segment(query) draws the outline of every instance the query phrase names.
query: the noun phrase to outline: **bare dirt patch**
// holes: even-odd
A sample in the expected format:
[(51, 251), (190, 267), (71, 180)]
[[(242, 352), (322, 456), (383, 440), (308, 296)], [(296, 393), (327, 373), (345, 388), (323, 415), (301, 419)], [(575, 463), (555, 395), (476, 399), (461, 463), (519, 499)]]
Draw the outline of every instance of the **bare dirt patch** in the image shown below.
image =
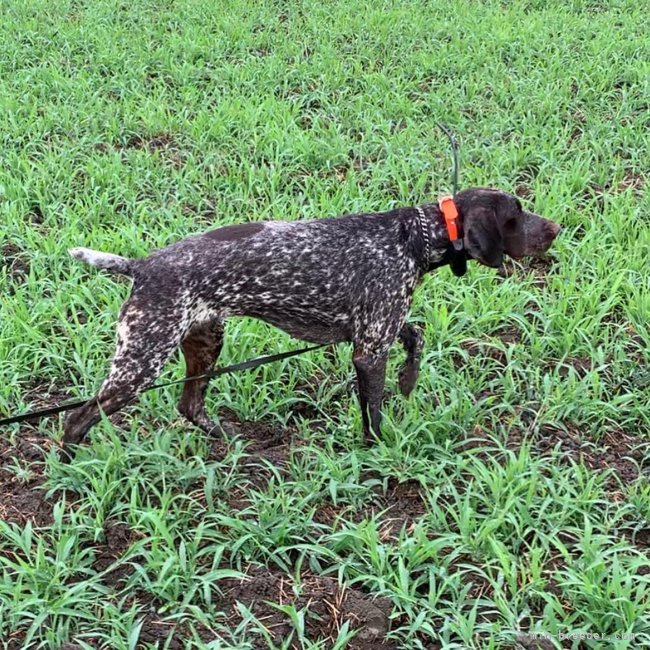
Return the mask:
[[(139, 536), (136, 532), (129, 527), (126, 523), (112, 520), (106, 520), (103, 525), (104, 539), (102, 543), (95, 545), (95, 559), (92, 567), (98, 572), (105, 571), (125, 554), (132, 544), (136, 542)], [(109, 586), (119, 589), (133, 570), (130, 566), (124, 564), (115, 567), (105, 574), (102, 581)]]
[[(43, 468), (43, 460), (49, 443), (41, 435), (37, 435), (31, 427), (25, 426), (19, 431), (16, 445), (12, 446), (4, 436), (0, 436), (0, 519), (23, 526), (30, 520), (35, 526), (48, 526), (52, 521), (52, 509), (53, 503), (45, 499), (45, 493), (41, 487), (44, 481)], [(24, 471), (24, 477), (17, 474), (17, 467)]]
[[(647, 471), (650, 458), (650, 443), (647, 439), (625, 431), (609, 432), (597, 441), (586, 437), (580, 431), (569, 428), (565, 429), (544, 425), (535, 433), (514, 427), (509, 431), (506, 448), (517, 453), (526, 442), (531, 442), (533, 452), (541, 456), (551, 454), (556, 450), (560, 452), (557, 456), (559, 462), (565, 464), (573, 462), (584, 465), (594, 472), (611, 471), (605, 485), (613, 500), (623, 500), (622, 487), (635, 481), (643, 473)], [(492, 457), (498, 454), (497, 448), (491, 448), (493, 442), (487, 433), (478, 428), (472, 433), (471, 439), (467, 440), (459, 447), (460, 452), (480, 448), (479, 457)]]
[[(336, 638), (338, 631), (347, 620), (352, 628), (359, 632), (347, 647), (351, 650), (387, 650), (396, 646), (384, 638), (389, 628), (390, 600), (380, 597), (376, 598), (354, 588), (340, 586), (334, 578), (303, 573), (301, 583), (298, 587), (299, 595), (295, 593), (293, 580), (282, 572), (264, 567), (256, 567), (249, 570), (247, 580), (224, 580), (224, 593), (219, 606), (225, 613), (230, 624), (234, 627), (241, 621), (241, 615), (236, 605), (238, 601), (250, 608), (258, 619), (267, 627), (276, 643), (287, 639), (293, 630), (287, 615), (273, 607), (270, 603), (282, 605), (292, 605), (297, 609), (307, 608), (306, 625), (306, 635), (311, 639), (319, 638), (331, 641)], [(253, 640), (255, 647), (267, 647), (261, 640), (257, 643)]]
[(408, 531), (413, 528), (417, 521), (426, 511), (426, 506), (423, 498), (420, 484), (413, 480), (399, 483), (393, 478), (389, 482), (389, 488), (385, 496), (379, 501), (386, 511), (382, 516), (383, 530), (387, 535), (395, 537), (403, 527)]
[(640, 196), (642, 195), (645, 182), (645, 178), (639, 174), (629, 171), (628, 171), (616, 187), (617, 194), (629, 190), (631, 190), (635, 196)]
[(629, 190), (636, 197), (642, 197), (644, 190), (646, 181), (645, 177), (631, 170), (627, 170), (622, 179), (618, 182), (610, 180), (603, 184), (592, 182), (588, 184), (582, 194), (582, 199), (585, 201), (595, 200), (597, 208), (602, 211), (604, 208), (606, 195), (617, 195)]
[(27, 221), (33, 226), (37, 228), (43, 224), (45, 220), (45, 217), (41, 207), (39, 204), (34, 203), (30, 207), (26, 216)]
[[(128, 599), (126, 606), (130, 606), (135, 603), (140, 606), (141, 615), (137, 617), (142, 624), (137, 640), (136, 648), (152, 647), (158, 650), (185, 650), (188, 639), (194, 639), (197, 633), (203, 642), (207, 643), (218, 640), (214, 633), (200, 623), (194, 623), (192, 631), (186, 621), (171, 620), (161, 617), (157, 612), (163, 604), (148, 595), (137, 594), (139, 596)], [(106, 640), (99, 636), (88, 636), (86, 632), (83, 637), (84, 643), (97, 650), (106, 648)], [(62, 645), (60, 650), (82, 650), (82, 646), (72, 643)], [(23, 649), (24, 645), (16, 645), (15, 650)]]
[[(153, 648), (171, 650), (183, 650), (187, 647), (186, 641), (194, 636), (189, 630), (186, 623), (178, 623), (167, 620), (161, 619), (154, 613), (147, 613), (144, 618), (143, 624), (138, 641), (138, 648), (144, 647), (144, 644), (153, 644)], [(193, 626), (199, 634), (203, 642), (207, 643), (216, 640), (214, 633), (210, 632), (209, 629), (199, 624)], [(170, 640), (168, 640), (171, 630), (175, 630)]]
[(533, 191), (529, 184), (525, 182), (520, 182), (515, 185), (514, 191), (515, 195), (525, 200), (531, 199), (533, 195)]
[[(44, 459), (53, 442), (28, 423), (23, 423), (16, 434), (13, 446), (5, 435), (0, 436), (0, 519), (22, 525), (29, 521), (38, 526), (48, 526), (52, 521), (52, 508), (54, 501), (47, 500), (41, 486), (45, 479), (44, 473), (45, 467)], [(45, 381), (33, 380), (24, 394), (24, 398), (29, 404), (29, 410), (42, 409), (59, 404), (70, 397), (65, 391), (54, 388)]]
[[(347, 647), (353, 650), (388, 650), (394, 648), (394, 644), (385, 640), (389, 627), (391, 604), (388, 599), (373, 596), (354, 588), (340, 586), (335, 578), (303, 572), (298, 586), (291, 577), (277, 569), (260, 566), (249, 568), (245, 579), (228, 578), (219, 583), (221, 597), (214, 607), (225, 613), (227, 625), (234, 629), (243, 619), (237, 603), (244, 604), (269, 631), (275, 643), (288, 640), (293, 630), (289, 616), (272, 605), (293, 605), (297, 610), (306, 609), (306, 637), (312, 640), (324, 639), (326, 643), (336, 638), (339, 629), (346, 621), (359, 633)], [(152, 594), (139, 591), (132, 597), (143, 613), (143, 625), (138, 640), (139, 644), (149, 643), (158, 648), (164, 647), (181, 650), (190, 635), (186, 623), (168, 620), (157, 613), (161, 605)], [(133, 533), (119, 523), (114, 541), (107, 534), (106, 559), (110, 563), (112, 555), (124, 553), (133, 539)], [(204, 642), (215, 641), (216, 637), (209, 629), (198, 626), (197, 631)], [(254, 648), (266, 648), (267, 644), (251, 632), (250, 639)], [(107, 583), (117, 587), (125, 576), (118, 573), (116, 581), (111, 578)]]
[(242, 468), (251, 478), (256, 485), (265, 486), (269, 473), (263, 469), (265, 465), (270, 464), (284, 472), (287, 468), (292, 447), (301, 445), (293, 429), (285, 429), (265, 422), (240, 420), (233, 412), (227, 409), (220, 409), (220, 422), (226, 431), (226, 437), (218, 435), (213, 443), (208, 456), (210, 459), (223, 460), (228, 452), (228, 439), (234, 436), (238, 436), (244, 441), (247, 457), (243, 464)]
[[(508, 361), (507, 356), (503, 348), (504, 347), (520, 344), (523, 340), (521, 331), (516, 327), (511, 325), (505, 325), (479, 339), (466, 339), (461, 342), (461, 347), (466, 350), (470, 357), (482, 357), (496, 361), (499, 366), (504, 367)], [(463, 367), (465, 363), (462, 355), (455, 353), (451, 353), (455, 368), (459, 369)]]
[(593, 368), (593, 360), (587, 357), (567, 357), (557, 368), (558, 375), (562, 378), (567, 378), (573, 371), (579, 379), (583, 379)]
[(163, 133), (151, 136), (134, 135), (127, 141), (123, 148), (130, 149), (147, 150), (152, 153), (170, 148), (178, 148), (172, 136), (168, 134)]
[(613, 470), (607, 483), (615, 498), (620, 495), (619, 491), (622, 485), (628, 485), (640, 476), (650, 445), (647, 440), (633, 434), (621, 431), (607, 434), (597, 441), (589, 441), (575, 431), (564, 431), (546, 426), (541, 429), (535, 440), (536, 447), (542, 453), (548, 453), (557, 446), (566, 453), (565, 458), (582, 463), (594, 471)]
[(4, 268), (11, 279), (15, 281), (23, 281), (29, 273), (30, 269), (30, 264), (24, 251), (19, 246), (12, 242), (7, 242), (1, 247), (2, 257), (0, 263), (0, 269)]
[[(226, 579), (220, 585), (222, 596), (215, 606), (226, 614), (226, 624), (234, 629), (243, 619), (237, 603), (245, 605), (268, 630), (275, 644), (285, 641), (291, 636), (293, 629), (289, 616), (272, 605), (293, 605), (297, 610), (306, 609), (306, 637), (311, 640), (324, 639), (327, 648), (336, 637), (341, 626), (348, 620), (352, 629), (358, 630), (357, 635), (346, 647), (352, 650), (390, 650), (396, 646), (384, 638), (389, 629), (390, 601), (384, 598), (376, 598), (355, 588), (341, 587), (334, 578), (303, 573), (300, 585), (295, 585), (292, 578), (278, 570), (265, 567), (252, 567), (244, 579)], [(157, 613), (160, 603), (147, 594), (139, 594), (136, 599), (146, 612), (138, 643), (181, 650), (190, 634), (186, 624), (163, 619)], [(204, 643), (217, 640), (213, 632), (199, 625), (197, 630)], [(255, 648), (267, 648), (267, 643), (251, 632), (249, 639)]]
[(554, 272), (558, 263), (556, 259), (551, 255), (547, 255), (539, 258), (525, 258), (519, 261), (516, 261), (510, 258), (505, 259), (498, 271), (499, 276), (503, 278), (513, 277), (518, 278), (532, 274), (533, 278), (533, 286), (540, 288), (544, 288), (547, 283), (548, 276)]
[(396, 539), (402, 529), (411, 532), (419, 519), (426, 513), (426, 506), (419, 483), (413, 480), (400, 483), (391, 478), (388, 484), (388, 488), (385, 494), (376, 493), (368, 504), (357, 510), (347, 507), (338, 507), (330, 502), (326, 503), (319, 507), (314, 516), (314, 522), (336, 528), (346, 521), (351, 521), (355, 523), (378, 517), (380, 526), (379, 533), (382, 540)]
[(101, 142), (95, 145), (95, 150), (103, 154), (112, 150), (120, 152), (132, 150), (142, 151), (146, 151), (152, 154), (159, 154), (162, 160), (177, 169), (184, 165), (186, 158), (181, 146), (171, 134), (165, 133), (149, 135), (136, 134), (132, 136), (124, 142), (109, 144)]
[[(313, 517), (316, 523), (337, 528), (342, 521), (359, 522), (379, 516), (382, 539), (396, 538), (402, 528), (411, 529), (426, 510), (420, 484), (416, 481), (399, 482), (390, 477), (385, 493), (376, 490), (367, 504), (358, 510), (347, 506), (337, 506), (328, 501), (319, 507)], [(223, 408), (220, 412), (221, 421), (244, 441), (247, 457), (242, 461), (241, 468), (253, 486), (264, 490), (272, 473), (271, 466), (287, 477), (291, 454), (305, 443), (294, 429), (274, 426), (263, 422), (238, 420), (231, 411)], [(210, 459), (222, 460), (228, 452), (229, 436), (220, 436), (213, 442), (209, 454)], [(244, 509), (248, 504), (245, 485), (229, 492), (229, 505), (236, 510)]]

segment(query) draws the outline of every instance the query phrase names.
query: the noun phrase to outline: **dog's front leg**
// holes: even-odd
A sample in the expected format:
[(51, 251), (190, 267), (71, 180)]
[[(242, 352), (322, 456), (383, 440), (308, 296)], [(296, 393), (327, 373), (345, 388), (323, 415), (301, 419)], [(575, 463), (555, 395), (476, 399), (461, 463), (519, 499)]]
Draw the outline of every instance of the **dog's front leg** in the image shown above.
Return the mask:
[(419, 374), (421, 353), (423, 348), (424, 341), (422, 331), (417, 327), (405, 322), (398, 336), (407, 354), (406, 359), (399, 372), (399, 385), (401, 393), (407, 398), (414, 388)]
[(381, 414), (381, 406), (384, 388), (386, 366), (388, 351), (378, 352), (370, 352), (355, 346), (353, 361), (356, 370), (358, 385), (359, 399), (362, 415), (364, 434), (366, 439), (370, 439), (372, 434), (380, 436)]

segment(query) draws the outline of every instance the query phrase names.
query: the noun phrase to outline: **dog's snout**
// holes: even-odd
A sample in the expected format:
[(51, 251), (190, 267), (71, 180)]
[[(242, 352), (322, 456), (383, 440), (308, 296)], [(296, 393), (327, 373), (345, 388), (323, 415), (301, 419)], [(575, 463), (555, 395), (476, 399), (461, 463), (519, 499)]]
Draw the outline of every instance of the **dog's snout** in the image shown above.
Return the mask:
[(552, 244), (561, 230), (560, 224), (533, 213), (528, 213), (524, 228), (526, 246), (524, 255), (537, 256), (546, 252)]
[(551, 235), (554, 240), (560, 232), (561, 230), (561, 225), (555, 222), (548, 220), (546, 222), (546, 226)]

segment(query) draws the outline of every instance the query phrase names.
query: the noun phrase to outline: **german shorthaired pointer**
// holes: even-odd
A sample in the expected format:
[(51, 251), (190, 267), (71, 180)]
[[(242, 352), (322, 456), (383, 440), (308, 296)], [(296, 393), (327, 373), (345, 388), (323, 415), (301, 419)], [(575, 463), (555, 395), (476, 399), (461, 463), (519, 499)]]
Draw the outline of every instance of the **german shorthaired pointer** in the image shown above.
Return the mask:
[[(187, 377), (211, 371), (222, 347), (223, 319), (234, 315), (256, 317), (276, 326), (293, 336), (314, 343), (351, 342), (365, 435), (379, 432), (388, 348), (399, 338), (408, 355), (399, 375), (400, 391), (407, 396), (415, 386), (423, 343), (420, 331), (405, 321), (414, 289), (425, 273), (451, 262), (454, 254), (450, 241), (451, 230), (438, 203), (380, 213), (291, 222), (275, 221), (233, 225), (190, 237), (138, 260), (81, 248), (71, 249), (70, 255), (103, 269), (132, 277), (134, 290), (121, 308), (117, 329), (117, 347), (109, 374), (96, 397), (68, 415), (64, 429), (62, 458), (70, 460), (72, 446), (82, 441), (90, 427), (100, 420), (100, 410), (109, 415), (126, 405), (155, 381), (168, 357), (180, 345), (185, 358)], [(500, 267), (504, 254), (514, 257), (541, 255), (550, 247), (561, 226), (523, 209), (518, 199), (502, 191), (478, 188), (461, 191), (450, 204), (455, 207), (462, 230), (463, 255), (491, 267)], [(205, 412), (204, 397), (208, 380), (186, 382), (179, 404), (180, 413), (207, 432), (219, 430)]]

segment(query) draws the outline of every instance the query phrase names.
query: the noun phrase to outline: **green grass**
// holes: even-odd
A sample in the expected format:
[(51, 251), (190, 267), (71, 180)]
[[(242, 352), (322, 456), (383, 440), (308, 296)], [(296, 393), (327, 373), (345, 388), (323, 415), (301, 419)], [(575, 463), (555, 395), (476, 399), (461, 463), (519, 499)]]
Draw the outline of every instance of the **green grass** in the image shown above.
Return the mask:
[[(243, 434), (218, 457), (204, 435), (181, 420), (175, 410), (178, 386), (146, 394), (119, 426), (102, 422), (68, 468), (58, 463), (51, 448), (41, 462), (24, 451), (23, 437), (43, 448), (62, 433), (59, 419), (5, 431), (4, 473), (25, 490), (46, 490), (53, 512), (44, 524), (0, 520), (0, 641), (8, 648), (57, 648), (66, 640), (85, 648), (154, 648), (144, 633), (147, 621), (163, 621), (170, 648), (175, 634), (188, 648), (355, 647), (354, 622), (321, 636), (312, 601), (276, 602), (293, 633), (279, 642), (250, 603), (240, 603), (238, 616), (226, 618), (218, 603), (234, 578), (260, 564), (284, 574), (298, 594), (305, 575), (332, 576), (344, 586), (390, 599), (391, 625), (386, 648), (532, 648), (527, 632), (636, 634), (636, 641), (551, 641), (557, 647), (634, 648), (650, 642), (650, 557), (641, 537), (650, 527), (648, 469), (640, 466), (632, 479), (618, 472), (621, 450), (608, 457), (598, 449), (617, 440), (650, 441), (649, 300), (650, 194), (647, 190), (650, 75), (647, 7), (634, 1), (368, 2), (50, 1), (9, 0), (0, 6), (0, 246), (5, 258), (0, 271), (0, 413), (26, 410), (49, 392), (90, 395), (105, 375), (112, 350), (115, 318), (129, 287), (68, 258), (67, 248), (81, 245), (134, 257), (209, 227), (251, 220), (317, 217), (423, 203), (449, 190), (449, 150), (435, 120), (447, 122), (462, 139), (462, 186), (489, 185), (520, 193), (528, 207), (564, 225), (546, 273), (519, 264), (506, 280), (477, 265), (460, 281), (446, 268), (427, 278), (416, 294), (411, 318), (426, 330), (423, 372), (413, 397), (387, 400), (383, 438), (373, 447), (361, 446), (349, 349), (318, 353), (213, 381), (208, 404), (294, 436), (284, 468), (249, 450)], [(257, 321), (230, 322), (222, 364), (293, 346), (287, 336)], [(379, 514), (399, 484), (419, 486), (418, 513), (387, 531), (388, 514)], [(597, 471), (553, 444), (554, 439), (578, 439), (614, 469)], [(109, 528), (129, 530), (122, 554), (103, 564), (97, 562)], [(399, 350), (392, 355), (388, 389), (395, 394)], [(292, 415), (299, 400), (318, 414), (303, 420)], [(164, 377), (181, 377), (181, 363), (173, 363)]]

